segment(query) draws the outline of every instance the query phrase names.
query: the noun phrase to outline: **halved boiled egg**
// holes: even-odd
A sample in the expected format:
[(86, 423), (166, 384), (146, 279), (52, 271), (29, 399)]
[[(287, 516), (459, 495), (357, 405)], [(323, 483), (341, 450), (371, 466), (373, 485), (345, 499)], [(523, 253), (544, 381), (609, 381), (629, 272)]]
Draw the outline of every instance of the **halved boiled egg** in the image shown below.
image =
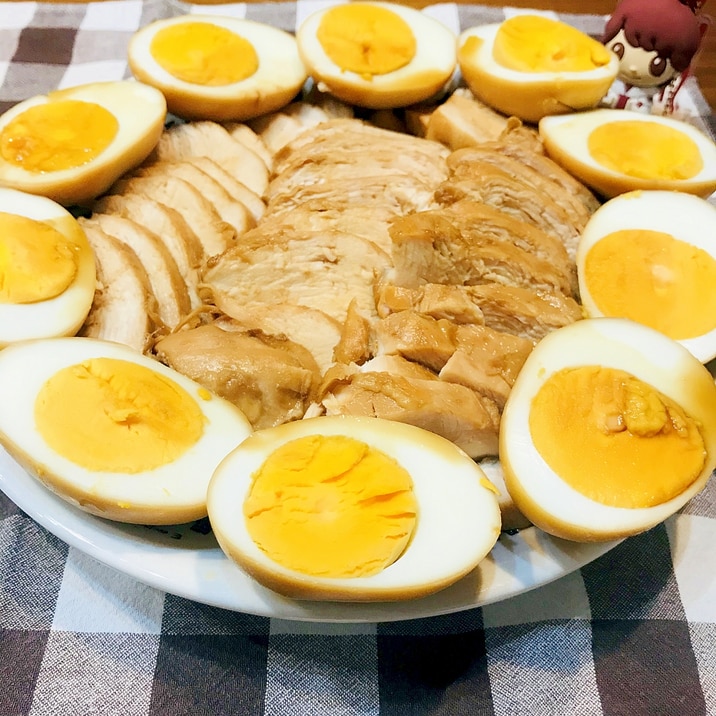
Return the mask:
[(679, 192), (646, 191), (623, 194), (608, 201), (593, 214), (582, 233), (576, 257), (581, 301), (589, 317), (607, 316), (628, 318), (656, 329), (681, 343), (703, 363), (716, 357), (716, 246), (716, 207), (703, 199)]
[(311, 75), (321, 89), (351, 104), (372, 109), (382, 109), (400, 107), (426, 100), (445, 88), (456, 68), (456, 39), (452, 31), (438, 21), (410, 7), (385, 2), (352, 2), (318, 10), (301, 23), (297, 33), (299, 51)]
[(156, 21), (142, 28), (132, 36), (128, 48), (129, 67), (136, 78), (161, 90), (172, 113), (185, 119), (200, 119), (217, 121), (246, 120), (282, 108), (294, 98), (305, 82), (307, 74), (298, 52), (295, 38), (288, 33), (268, 25), (239, 18), (191, 14)]
[(215, 535), (225, 553), (261, 584), (287, 596), (303, 599), (344, 601), (397, 600), (423, 596), (446, 587), (473, 570), (492, 548), (500, 533), (500, 514), (495, 489), (478, 466), (452, 442), (413, 426), (372, 418), (334, 416), (307, 419), (256, 432), (219, 464), (208, 489), (208, 512)]
[(654, 329), (625, 319), (588, 318), (552, 332), (540, 341), (525, 363), (508, 398), (501, 422), (500, 455), (507, 487), (520, 511), (535, 525), (555, 536), (578, 541), (603, 541), (629, 536), (649, 529), (676, 512), (705, 486), (716, 464), (716, 384), (706, 368), (681, 345)]
[(539, 132), (548, 154), (564, 168), (604, 197), (610, 198), (625, 192), (635, 190), (673, 190), (694, 194), (706, 198), (716, 191), (716, 144), (695, 126), (670, 117), (643, 114), (626, 110), (599, 109), (593, 111), (544, 118), (539, 125)]
[(0, 348), (14, 342), (34, 338), (75, 335), (87, 316), (94, 298), (96, 275), (94, 254), (81, 228), (75, 218), (60, 205), (46, 198), (0, 187)]
[(82, 85), (31, 98), (14, 106), (0, 117), (0, 185), (46, 196), (66, 206), (85, 204), (103, 192), (120, 176), (143, 161), (155, 146), (163, 130), (166, 108), (164, 97), (158, 90), (134, 81), (110, 81)]
[(525, 14), (512, 17), (500, 23), (469, 28), (460, 35), (458, 42), (458, 62), (462, 75), (471, 91), (481, 100), (504, 114), (518, 117), (526, 122), (538, 122), (542, 117), (595, 107), (609, 89), (619, 70), (619, 59), (601, 43), (568, 24), (542, 16)]
[(14, 344), (0, 352), (0, 444), (31, 474), (64, 499), (89, 513), (116, 521), (144, 524), (178, 524), (206, 516), (206, 490), (216, 464), (252, 431), (247, 420), (237, 407), (215, 396), (196, 383), (152, 359), (122, 345), (93, 339), (72, 337), (38, 340)]

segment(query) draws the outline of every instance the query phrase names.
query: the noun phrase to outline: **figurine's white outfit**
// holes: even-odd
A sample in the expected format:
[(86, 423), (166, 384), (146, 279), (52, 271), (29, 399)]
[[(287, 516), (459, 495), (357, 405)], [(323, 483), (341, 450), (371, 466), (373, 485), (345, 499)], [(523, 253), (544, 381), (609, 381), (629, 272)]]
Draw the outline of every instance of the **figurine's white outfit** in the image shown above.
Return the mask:
[(629, 84), (618, 78), (614, 81), (607, 93), (600, 103), (602, 107), (631, 110), (647, 114), (670, 115), (677, 115), (679, 110), (675, 100), (675, 96), (684, 79), (679, 75), (666, 84), (658, 86), (636, 86)]

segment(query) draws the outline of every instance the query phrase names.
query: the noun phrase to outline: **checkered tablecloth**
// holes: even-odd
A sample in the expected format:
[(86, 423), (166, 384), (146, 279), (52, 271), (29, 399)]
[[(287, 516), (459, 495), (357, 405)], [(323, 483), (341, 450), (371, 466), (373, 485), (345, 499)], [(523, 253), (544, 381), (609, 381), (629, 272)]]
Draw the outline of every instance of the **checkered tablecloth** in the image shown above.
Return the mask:
[[(220, 610), (158, 591), (101, 564), (45, 531), (0, 493), (0, 716), (84, 716), (93, 715), (209, 716), (266, 714), (272, 716), (417, 716), (528, 715), (693, 716), (716, 713), (716, 480), (678, 515), (644, 535), (629, 539), (597, 561), (551, 584), (509, 600), (448, 616), (373, 624), (325, 624), (292, 622)], [(84, 5), (50, 5), (0, 2), (0, 111), (30, 95), (91, 80), (127, 77), (124, 53), (129, 36), (137, 27), (173, 11), (166, 3), (125, 0)], [(236, 5), (210, 8), (292, 29), (317, 3)], [(446, 4), (426, 10), (455, 29), (503, 19), (510, 10)], [(603, 17), (570, 15), (561, 17), (591, 33), (600, 34)], [(709, 112), (693, 80), (687, 94), (696, 117), (707, 118)]]

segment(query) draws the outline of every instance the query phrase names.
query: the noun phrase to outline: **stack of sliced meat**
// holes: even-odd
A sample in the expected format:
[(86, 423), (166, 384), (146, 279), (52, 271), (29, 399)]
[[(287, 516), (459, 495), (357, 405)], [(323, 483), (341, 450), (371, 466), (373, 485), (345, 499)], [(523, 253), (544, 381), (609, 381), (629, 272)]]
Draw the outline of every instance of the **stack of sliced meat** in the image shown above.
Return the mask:
[(264, 213), (265, 205), (262, 197), (268, 184), (270, 167), (248, 144), (260, 144), (259, 136), (237, 138), (226, 128), (211, 122), (177, 125), (165, 131), (152, 156), (141, 166), (117, 182), (106, 195), (95, 203), (91, 217), (80, 220), (98, 259), (98, 287), (93, 308), (80, 334), (120, 341), (143, 351), (150, 350), (155, 338), (180, 326), (192, 313), (203, 305), (199, 290), (201, 273), (208, 259), (224, 252), (236, 243), (238, 237), (254, 226)]
[(573, 256), (580, 231), (598, 204), (591, 194), (544, 155), (536, 133), (505, 118), (490, 116), (485, 128), (470, 133), (464, 127), (484, 110), (459, 93), (452, 103), (433, 110), (432, 140), (429, 115), (419, 116), (425, 136), (393, 131), (352, 117), (350, 109), (339, 103), (299, 103), (247, 125), (200, 122), (169, 128), (150, 161), (120, 181), (84, 223), (100, 263), (100, 291), (83, 333), (114, 337), (149, 353), (242, 407), (256, 429), (323, 413), (377, 416), (419, 425), (447, 437), (476, 458), (497, 453), (500, 414), (514, 380), (535, 342), (550, 331), (581, 318)]

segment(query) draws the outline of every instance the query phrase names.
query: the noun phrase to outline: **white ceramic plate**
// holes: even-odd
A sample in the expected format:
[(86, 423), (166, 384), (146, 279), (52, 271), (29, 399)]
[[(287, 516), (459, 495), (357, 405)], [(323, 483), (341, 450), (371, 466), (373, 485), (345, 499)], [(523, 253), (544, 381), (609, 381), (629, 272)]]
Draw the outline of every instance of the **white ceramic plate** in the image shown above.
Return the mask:
[(226, 558), (208, 529), (208, 521), (174, 527), (147, 527), (114, 523), (84, 513), (58, 497), (33, 478), (0, 448), (0, 489), (19, 507), (37, 522), (66, 543), (112, 567), (158, 589), (199, 602), (235, 611), (293, 620), (337, 622), (366, 622), (393, 621), (433, 616), (455, 612), (498, 601), (548, 583), (585, 565), (614, 547), (618, 543), (578, 544), (549, 537), (535, 528), (529, 528), (514, 535), (503, 534), (489, 557), (473, 572), (451, 587), (427, 598), (395, 603), (325, 603), (296, 601), (282, 597), (260, 586)]

